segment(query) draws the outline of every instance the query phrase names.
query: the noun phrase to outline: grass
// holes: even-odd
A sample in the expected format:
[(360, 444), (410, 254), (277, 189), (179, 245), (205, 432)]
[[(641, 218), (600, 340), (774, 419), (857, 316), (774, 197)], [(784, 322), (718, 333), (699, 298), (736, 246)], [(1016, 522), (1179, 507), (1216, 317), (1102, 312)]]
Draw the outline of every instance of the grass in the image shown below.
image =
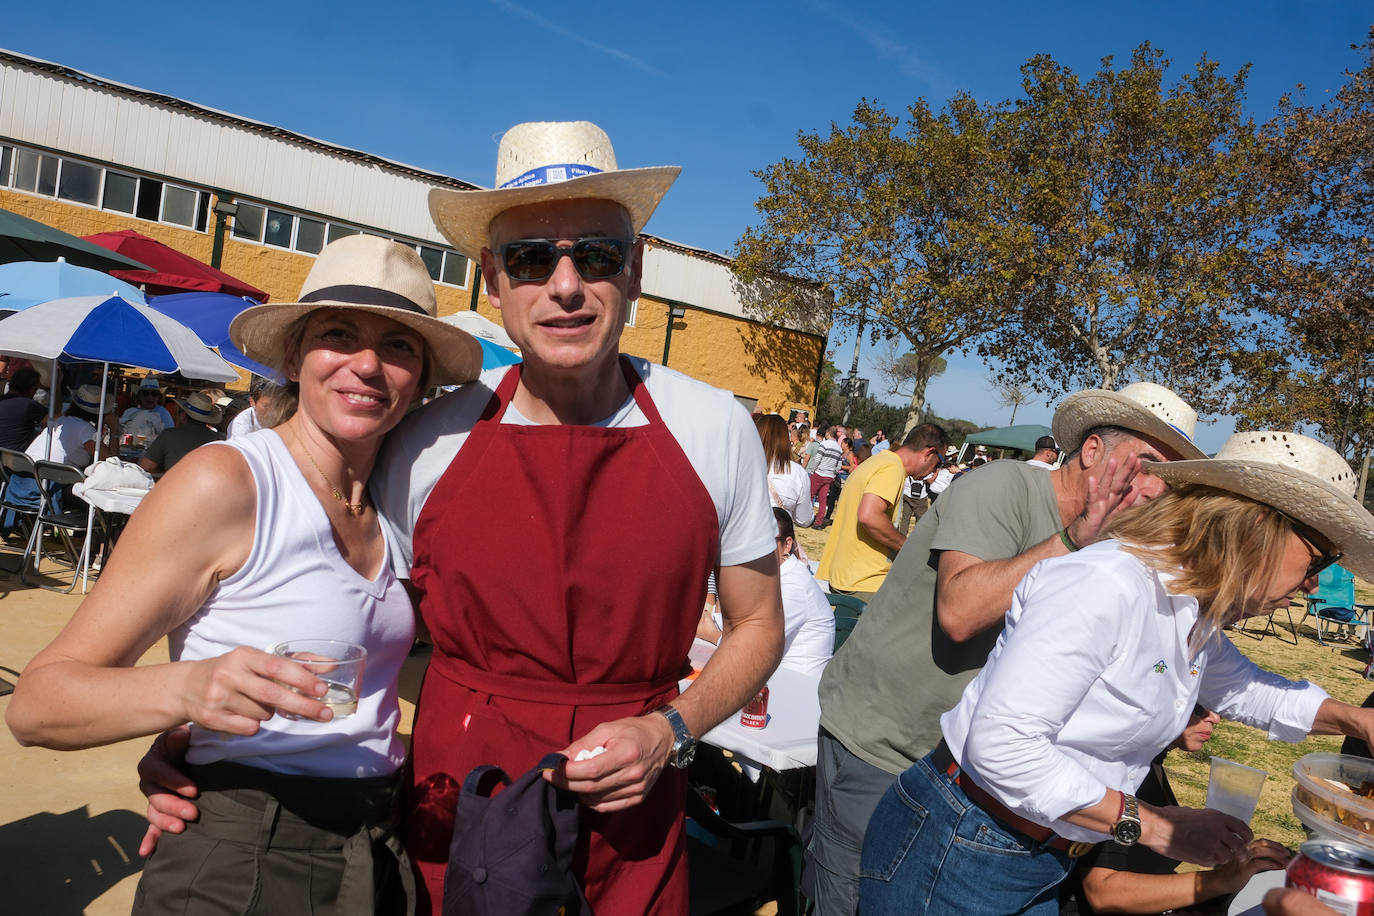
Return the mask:
[[(1267, 771), (1268, 775), (1252, 826), (1256, 835), (1271, 838), (1293, 849), (1305, 839), (1305, 831), (1291, 809), (1292, 769), (1295, 760), (1314, 752), (1339, 752), (1342, 737), (1314, 737), (1295, 745), (1269, 740), (1264, 733), (1237, 723), (1224, 721), (1219, 723), (1207, 745), (1196, 755), (1173, 750), (1165, 763), (1174, 790), (1181, 805), (1200, 808), (1204, 803), (1212, 754)], [(1261, 667), (1292, 680), (1309, 680), (1321, 686), (1334, 698), (1359, 706), (1374, 690), (1374, 683), (1362, 677), (1369, 654), (1355, 642), (1333, 642), (1324, 646), (1316, 642), (1315, 620), (1296, 607), (1292, 612), (1293, 628), (1282, 610), (1274, 617), (1278, 636), (1272, 634), (1259, 641), (1253, 637), (1263, 627), (1263, 617), (1249, 622), (1247, 632), (1229, 630), (1224, 632), (1243, 653)], [(798, 537), (811, 559), (818, 561), (831, 529), (797, 528)], [(1374, 587), (1357, 579), (1357, 603), (1374, 603)]]

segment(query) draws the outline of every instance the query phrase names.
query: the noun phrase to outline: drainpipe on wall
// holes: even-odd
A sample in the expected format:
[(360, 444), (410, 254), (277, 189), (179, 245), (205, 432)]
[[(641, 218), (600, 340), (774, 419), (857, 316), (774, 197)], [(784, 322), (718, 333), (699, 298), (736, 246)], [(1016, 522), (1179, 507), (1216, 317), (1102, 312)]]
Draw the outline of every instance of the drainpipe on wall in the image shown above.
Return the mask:
[(478, 312), (478, 302), (483, 278), (479, 262), (473, 261), (474, 276), (469, 310), (473, 312)]
[(686, 309), (679, 306), (669, 306), (668, 313), (668, 320), (662, 362), (664, 366), (668, 365), (673, 327), (674, 321), (685, 318)]

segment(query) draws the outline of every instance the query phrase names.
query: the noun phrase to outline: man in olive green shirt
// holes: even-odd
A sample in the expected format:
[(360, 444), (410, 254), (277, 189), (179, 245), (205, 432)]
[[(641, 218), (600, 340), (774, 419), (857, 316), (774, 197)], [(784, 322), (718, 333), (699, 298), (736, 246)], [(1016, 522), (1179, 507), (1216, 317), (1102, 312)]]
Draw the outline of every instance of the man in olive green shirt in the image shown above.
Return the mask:
[(859, 858), (867, 822), (887, 786), (941, 741), (939, 716), (956, 704), (997, 640), (1015, 586), (1034, 564), (1094, 541), (1118, 510), (1158, 495), (1166, 488), (1159, 478), (1139, 473), (1139, 461), (1207, 457), (1190, 441), (1197, 414), (1172, 392), (1152, 383), (1136, 383), (1119, 392), (1092, 390), (1069, 396), (1054, 415), (1054, 436), (1071, 453), (1060, 468), (1050, 472), (1013, 461), (994, 462), (952, 484), (917, 524), (849, 639), (828, 665), (820, 684), (821, 724), (818, 752), (816, 819), (810, 850), (816, 863), (817, 916), (853, 915), (857, 907)]
[(842, 490), (834, 515), (833, 530), (825, 545), (816, 577), (830, 583), (831, 591), (858, 596), (867, 602), (878, 590), (892, 565), (892, 558), (907, 539), (894, 522), (906, 476), (924, 477), (940, 466), (948, 436), (939, 426), (927, 423), (914, 428), (898, 448), (877, 453), (859, 465), (850, 475)]

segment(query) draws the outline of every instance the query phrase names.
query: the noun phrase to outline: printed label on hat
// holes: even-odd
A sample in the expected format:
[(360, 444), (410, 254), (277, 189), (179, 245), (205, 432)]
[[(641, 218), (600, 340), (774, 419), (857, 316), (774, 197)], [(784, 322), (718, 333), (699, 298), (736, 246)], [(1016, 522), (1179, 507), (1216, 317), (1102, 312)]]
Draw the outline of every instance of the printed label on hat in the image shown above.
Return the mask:
[(534, 168), (500, 185), (500, 189), (507, 189), (558, 183), (577, 178), (599, 173), (603, 170), (584, 164), (557, 164)]

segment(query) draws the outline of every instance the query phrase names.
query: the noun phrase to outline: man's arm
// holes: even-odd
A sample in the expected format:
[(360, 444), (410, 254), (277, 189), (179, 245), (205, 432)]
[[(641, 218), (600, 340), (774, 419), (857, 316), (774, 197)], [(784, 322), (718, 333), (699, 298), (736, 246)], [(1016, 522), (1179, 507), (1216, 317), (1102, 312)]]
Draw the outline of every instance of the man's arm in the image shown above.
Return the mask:
[[(939, 625), (948, 637), (957, 642), (968, 641), (981, 632), (1000, 623), (1010, 607), (1015, 587), (1035, 563), (1046, 558), (1068, 554), (1069, 550), (1057, 533), (1013, 558), (986, 561), (965, 552), (946, 550), (940, 552), (936, 593), (936, 609)], [(1132, 455), (1122, 462), (1110, 457), (1100, 481), (1089, 478), (1087, 502), (1083, 511), (1069, 522), (1067, 530), (1075, 545), (1087, 545), (1095, 541), (1108, 522), (1124, 504), (1132, 481), (1139, 469), (1139, 459)]]
[[(783, 655), (783, 620), (776, 556), (769, 554), (746, 564), (722, 567), (718, 579), (720, 606), (726, 627), (719, 646), (690, 688), (672, 702), (692, 734), (698, 737), (742, 707), (766, 681)], [(545, 774), (551, 782), (581, 795), (583, 803), (602, 813), (627, 808), (640, 803), (652, 788), (667, 761), (675, 737), (665, 716), (651, 714), (612, 721), (599, 726), (562, 751), (570, 759), (563, 771)], [(574, 759), (579, 752), (605, 746), (606, 752), (582, 762)]]
[(1285, 868), (1293, 853), (1273, 840), (1259, 839), (1251, 842), (1245, 854), (1214, 869), (1188, 873), (1148, 874), (1102, 867), (1089, 868), (1082, 878), (1083, 892), (1094, 911), (1102, 913), (1130, 913), (1153, 914), (1195, 905), (1224, 895), (1238, 893), (1257, 872)]
[(891, 522), (891, 504), (875, 493), (867, 492), (863, 495), (856, 515), (860, 525), (870, 538), (895, 552), (900, 550), (907, 538)]

